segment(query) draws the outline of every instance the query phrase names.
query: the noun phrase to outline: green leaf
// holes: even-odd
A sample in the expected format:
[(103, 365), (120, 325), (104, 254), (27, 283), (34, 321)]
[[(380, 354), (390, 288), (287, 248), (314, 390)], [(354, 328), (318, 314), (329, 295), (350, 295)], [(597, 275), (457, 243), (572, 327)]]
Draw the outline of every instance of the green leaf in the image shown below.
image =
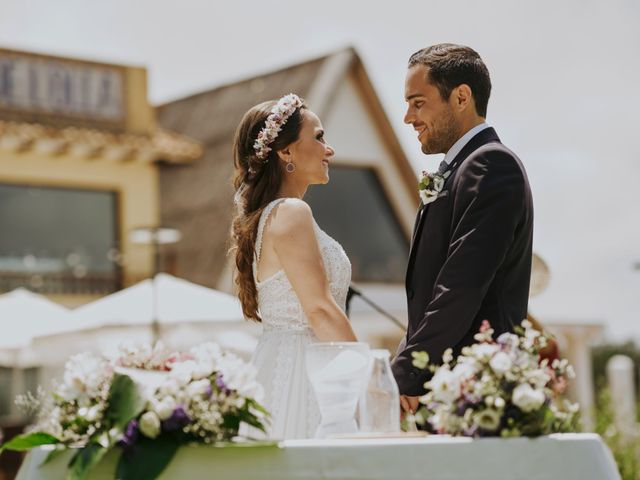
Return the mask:
[(236, 431), (239, 429), (241, 418), (235, 413), (231, 413), (223, 416), (223, 421), (222, 426), (226, 429)]
[(259, 411), (269, 417), (271, 416), (270, 412), (263, 406), (259, 403), (254, 400), (249, 400), (247, 403), (250, 407), (258, 411)]
[(69, 470), (67, 480), (82, 480), (86, 479), (90, 471), (104, 456), (109, 450), (95, 443), (89, 443), (74, 455), (69, 464)]
[(259, 419), (253, 415), (249, 414), (240, 417), (240, 420), (253, 427), (261, 431), (266, 433), (265, 421)]
[(67, 450), (64, 448), (56, 448), (50, 452), (42, 463), (41, 466), (49, 463), (62, 454)]
[(146, 402), (138, 386), (130, 377), (120, 374), (116, 374), (113, 379), (110, 389), (108, 403), (108, 407), (105, 413), (106, 418), (111, 421), (112, 425), (123, 430), (127, 423), (131, 420), (139, 415), (145, 407)]
[(25, 451), (43, 445), (60, 444), (60, 440), (54, 436), (44, 432), (34, 432), (17, 436), (4, 444), (0, 448), (0, 452), (4, 450), (21, 451)]
[(125, 450), (121, 456), (117, 467), (117, 471), (116, 475), (119, 480), (153, 480), (157, 478), (171, 461), (176, 452), (180, 447), (180, 442), (173, 437), (168, 435), (162, 435), (154, 440), (142, 438), (129, 450)]

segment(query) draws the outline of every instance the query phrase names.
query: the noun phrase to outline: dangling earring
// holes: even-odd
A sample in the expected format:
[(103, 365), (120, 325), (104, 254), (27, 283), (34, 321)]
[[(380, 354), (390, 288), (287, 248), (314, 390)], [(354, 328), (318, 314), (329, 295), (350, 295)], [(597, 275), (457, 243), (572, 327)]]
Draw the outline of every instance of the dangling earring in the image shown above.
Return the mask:
[(296, 167), (295, 166), (292, 162), (288, 162), (285, 168), (287, 173), (291, 174), (292, 173), (294, 172)]

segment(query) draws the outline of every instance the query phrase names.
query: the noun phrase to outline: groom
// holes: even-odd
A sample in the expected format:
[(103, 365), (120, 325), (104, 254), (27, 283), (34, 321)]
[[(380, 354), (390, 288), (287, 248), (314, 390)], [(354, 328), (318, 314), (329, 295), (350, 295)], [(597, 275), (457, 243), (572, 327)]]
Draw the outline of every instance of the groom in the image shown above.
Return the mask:
[(424, 384), (430, 377), (430, 372), (412, 366), (412, 352), (427, 351), (432, 363), (440, 362), (444, 351), (451, 346), (455, 357), (466, 346), (472, 344), (483, 320), (488, 319), (496, 335), (510, 331), (526, 317), (532, 256), (533, 204), (527, 177), (523, 165), (515, 154), (501, 144), (496, 132), (485, 121), (491, 86), (488, 70), (479, 55), (472, 49), (461, 45), (439, 44), (418, 51), (410, 57), (405, 86), (407, 109), (404, 121), (416, 130), (423, 154), (445, 153), (445, 157), (437, 173), (444, 181), (442, 188), (424, 192), (416, 220), (406, 276), (406, 289), (409, 321), (406, 336), (400, 344), (392, 368), (400, 390), (402, 410), (416, 412), (419, 396), (425, 393)]

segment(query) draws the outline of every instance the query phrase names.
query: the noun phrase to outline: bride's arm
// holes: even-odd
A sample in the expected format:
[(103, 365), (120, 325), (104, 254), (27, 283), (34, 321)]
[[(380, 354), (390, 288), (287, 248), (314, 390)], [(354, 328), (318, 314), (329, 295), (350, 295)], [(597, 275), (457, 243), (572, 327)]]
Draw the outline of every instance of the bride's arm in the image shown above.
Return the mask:
[(346, 314), (337, 304), (331, 294), (328, 280), (314, 230), (314, 223), (310, 207), (304, 201), (289, 199), (280, 204), (274, 212), (270, 227), (274, 248), (282, 267), (298, 297), (312, 329), (320, 341), (357, 341)]

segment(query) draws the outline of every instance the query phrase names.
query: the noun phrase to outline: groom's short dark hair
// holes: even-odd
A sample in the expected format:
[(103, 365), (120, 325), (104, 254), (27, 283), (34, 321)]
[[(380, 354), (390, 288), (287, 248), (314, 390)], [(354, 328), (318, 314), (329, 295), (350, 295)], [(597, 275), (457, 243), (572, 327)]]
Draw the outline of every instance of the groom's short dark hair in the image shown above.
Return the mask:
[(440, 94), (444, 100), (448, 100), (452, 90), (462, 84), (468, 85), (472, 92), (477, 113), (486, 118), (488, 102), (491, 90), (491, 83), (488, 69), (477, 52), (470, 48), (462, 45), (444, 43), (435, 45), (419, 50), (409, 58), (409, 68), (419, 64), (425, 65), (429, 70), (429, 79), (438, 89)]

